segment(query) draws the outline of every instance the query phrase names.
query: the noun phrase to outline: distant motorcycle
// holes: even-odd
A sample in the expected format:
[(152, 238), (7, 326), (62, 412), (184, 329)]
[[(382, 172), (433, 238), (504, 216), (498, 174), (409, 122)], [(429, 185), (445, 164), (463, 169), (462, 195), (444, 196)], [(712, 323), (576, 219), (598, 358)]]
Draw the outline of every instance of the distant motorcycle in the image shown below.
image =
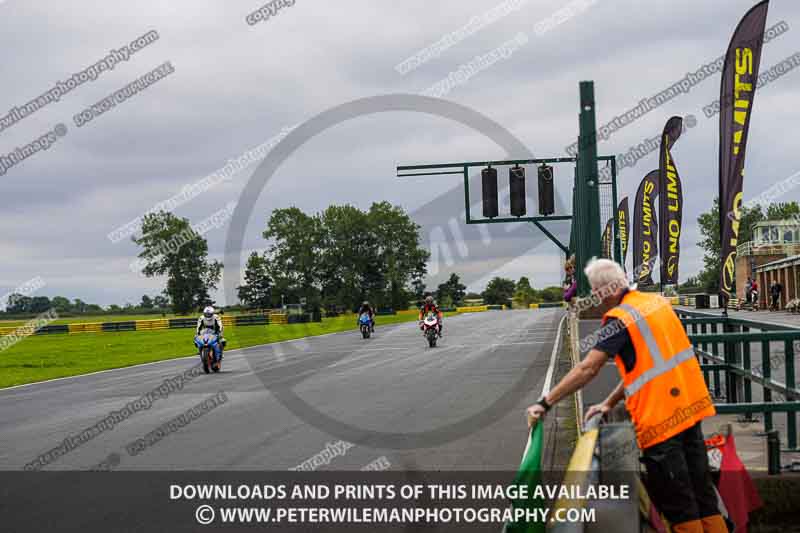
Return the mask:
[(213, 372), (219, 372), (221, 367), (222, 352), (220, 347), (220, 361), (215, 361), (215, 348), (219, 340), (217, 335), (212, 329), (206, 329), (196, 336), (194, 340), (200, 354), (200, 357), (204, 372), (208, 374), (213, 370)]
[(362, 313), (359, 317), (359, 324), (360, 330), (364, 339), (368, 339), (371, 335), (371, 319), (368, 313)]
[(433, 313), (428, 313), (424, 318), (422, 326), (423, 334), (426, 338), (431, 348), (435, 347), (438, 339), (438, 317)]

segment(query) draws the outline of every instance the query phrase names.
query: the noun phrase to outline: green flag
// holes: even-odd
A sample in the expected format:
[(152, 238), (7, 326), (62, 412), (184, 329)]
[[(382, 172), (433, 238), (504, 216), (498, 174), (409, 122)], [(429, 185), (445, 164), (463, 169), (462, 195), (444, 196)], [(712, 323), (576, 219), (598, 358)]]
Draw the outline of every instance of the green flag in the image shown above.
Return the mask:
[[(529, 489), (529, 494), (533, 494), (534, 489), (541, 483), (541, 465), (543, 446), (543, 428), (541, 423), (537, 423), (531, 430), (526, 448), (519, 468), (514, 480), (514, 485), (527, 485)], [(505, 525), (504, 529), (505, 533), (545, 533), (545, 523), (529, 523), (519, 522)], [(512, 507), (516, 509), (541, 509), (545, 503), (537, 499), (525, 499), (523, 500), (512, 500)]]

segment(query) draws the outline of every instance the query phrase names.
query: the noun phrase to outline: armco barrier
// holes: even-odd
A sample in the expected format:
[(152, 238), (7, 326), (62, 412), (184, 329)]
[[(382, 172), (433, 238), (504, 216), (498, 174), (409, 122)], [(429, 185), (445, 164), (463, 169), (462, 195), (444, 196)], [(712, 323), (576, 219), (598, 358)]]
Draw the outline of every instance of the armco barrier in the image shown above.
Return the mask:
[(529, 304), (529, 309), (550, 308), (561, 308), (566, 307), (566, 302), (544, 302), (540, 303), (535, 303)]
[(270, 313), (269, 318), (269, 324), (288, 324), (287, 314), (283, 313)]
[(45, 334), (64, 333), (68, 333), (69, 331), (68, 325), (64, 324), (65, 325), (47, 325), (40, 328), (36, 332), (36, 334)]
[(191, 318), (174, 318), (169, 320), (169, 327), (170, 329), (195, 327), (197, 323), (197, 319)]
[[(38, 335), (47, 334), (119, 332), (124, 331), (147, 331), (167, 329), (194, 328), (197, 323), (197, 319), (189, 317), (183, 318), (121, 321), (115, 322), (99, 322), (46, 325), (38, 329), (34, 334)], [(267, 325), (271, 322), (269, 316), (262, 315), (223, 316), (223, 325), (227, 327), (232, 326)], [(21, 326), (2, 326), (0, 330), (0, 336), (12, 334)], [(288, 323), (284, 314), (275, 315), (275, 323)], [(311, 320), (307, 314), (299, 318), (291, 320), (291, 322), (307, 322)]]
[(68, 324), (68, 332), (71, 333), (99, 332), (103, 332), (102, 323), (86, 323)]
[(564, 302), (543, 302), (539, 304), (539, 308), (561, 308), (566, 307), (566, 303)]
[(140, 330), (144, 331), (153, 330), (165, 329), (169, 328), (169, 319), (158, 319), (154, 320), (136, 320), (136, 330)]
[(265, 325), (269, 324), (268, 317), (263, 315), (243, 315), (234, 317), (233, 325), (239, 326), (250, 325)]
[(102, 323), (102, 331), (105, 332), (128, 331), (132, 331), (136, 330), (136, 325), (135, 321), (124, 321), (120, 322), (108, 322)]
[[(632, 425), (628, 423), (607, 424), (600, 421), (600, 416), (595, 416), (587, 422), (578, 440), (561, 484), (565, 486), (578, 486), (584, 491), (589, 487), (604, 484), (628, 487), (629, 497), (617, 500), (587, 499), (560, 499), (554, 504), (553, 515), (557, 516), (569, 509), (587, 509), (595, 512), (592, 523), (574, 522), (555, 522), (549, 530), (555, 533), (579, 533), (599, 531), (612, 531), (616, 533), (635, 533), (652, 530), (642, 528), (643, 516), (649, 516), (649, 499), (638, 475), (639, 454)], [(647, 502), (643, 507), (643, 500)]]
[(314, 322), (312, 314), (308, 313), (302, 314), (292, 314), (288, 315), (287, 320), (287, 324), (306, 323)]
[(483, 312), (488, 310), (488, 306), (484, 305), (485, 306), (474, 306), (456, 307), (456, 311), (460, 313)]
[[(62, 333), (93, 333), (131, 331), (148, 331), (168, 329), (195, 328), (198, 320), (189, 316), (180, 318), (167, 318), (147, 320), (136, 320), (112, 322), (75, 323), (71, 324), (45, 325), (34, 333), (38, 335)], [(314, 321), (314, 316), (310, 314), (296, 315), (289, 315), (281, 313), (272, 313), (268, 315), (262, 314), (222, 316), (223, 326), (227, 327), (295, 323), (305, 323)], [(0, 330), (0, 336), (12, 334), (21, 326), (2, 326)], [(412, 313), (418, 313), (412, 309)]]
[[(584, 490), (589, 486), (598, 482), (599, 472), (599, 460), (595, 453), (597, 446), (599, 434), (598, 426), (599, 416), (591, 419), (575, 445), (575, 449), (570, 459), (562, 484), (568, 486), (577, 486)], [(568, 524), (564, 523), (558, 523), (550, 529), (559, 533), (575, 533), (584, 531), (584, 525), (579, 523)], [(558, 499), (554, 507), (554, 511), (558, 509), (581, 508), (585, 507), (585, 500)]]
[[(581, 500), (560, 499), (554, 504), (553, 514), (558, 513), (558, 509), (592, 509), (595, 513), (594, 523), (570, 522), (556, 522), (547, 530), (558, 533), (587, 533), (597, 531), (611, 531), (622, 533), (640, 533), (642, 518), (640, 511), (642, 500), (648, 497), (638, 476), (639, 454), (632, 425), (628, 422), (620, 423), (603, 423), (600, 416), (596, 416), (583, 424), (583, 398), (580, 390), (575, 394), (577, 426), (579, 437), (562, 481), (562, 485), (586, 487), (599, 484), (626, 484), (629, 488), (631, 497), (626, 500)], [(573, 368), (580, 360), (578, 317), (573, 313), (568, 313), (568, 338), (571, 363)], [(649, 501), (645, 509), (649, 510)]]

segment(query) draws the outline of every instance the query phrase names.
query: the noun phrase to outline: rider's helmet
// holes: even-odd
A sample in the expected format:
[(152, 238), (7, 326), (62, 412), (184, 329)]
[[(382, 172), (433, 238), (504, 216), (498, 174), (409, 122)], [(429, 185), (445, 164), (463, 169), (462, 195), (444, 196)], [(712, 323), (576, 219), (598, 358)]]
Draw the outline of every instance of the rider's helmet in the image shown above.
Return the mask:
[(207, 306), (203, 311), (203, 315), (207, 318), (212, 318), (214, 314), (214, 308), (211, 306)]
[(431, 305), (429, 304), (433, 304), (433, 297), (429, 295), (425, 299), (425, 303)]
[(369, 304), (369, 302), (365, 300), (364, 302), (363, 300), (362, 306), (368, 306)]

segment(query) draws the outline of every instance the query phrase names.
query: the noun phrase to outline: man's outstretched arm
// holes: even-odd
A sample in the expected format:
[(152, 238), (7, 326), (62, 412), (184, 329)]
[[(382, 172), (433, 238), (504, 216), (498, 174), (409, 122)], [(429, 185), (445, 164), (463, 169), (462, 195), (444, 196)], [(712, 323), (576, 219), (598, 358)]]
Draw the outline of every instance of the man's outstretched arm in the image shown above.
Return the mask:
[[(598, 374), (600, 370), (607, 361), (608, 355), (604, 352), (596, 349), (592, 349), (583, 360), (570, 371), (551, 391), (546, 394), (544, 399), (546, 403), (552, 406), (564, 397), (573, 393), (587, 384)], [(544, 407), (537, 403), (529, 407), (527, 411), (529, 427), (543, 416), (546, 411)]]
[(624, 382), (621, 380), (617, 386), (602, 403), (591, 406), (586, 412), (584, 418), (584, 422), (586, 422), (594, 416), (598, 414), (604, 415), (612, 410), (624, 397)]

